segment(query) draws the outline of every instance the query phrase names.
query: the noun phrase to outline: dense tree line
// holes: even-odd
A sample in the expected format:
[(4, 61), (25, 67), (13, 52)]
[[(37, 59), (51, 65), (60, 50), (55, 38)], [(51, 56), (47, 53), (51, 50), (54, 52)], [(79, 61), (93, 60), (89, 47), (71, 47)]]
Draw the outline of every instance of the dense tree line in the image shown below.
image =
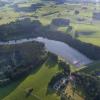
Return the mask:
[(63, 70), (63, 73), (67, 76), (69, 76), (71, 72), (70, 69), (70, 65), (65, 63), (64, 61), (59, 61), (58, 66), (59, 64), (59, 68)]
[(75, 86), (74, 84), (75, 88), (74, 86), (75, 90), (81, 90), (83, 94), (84, 92), (85, 95), (85, 100), (99, 100), (100, 98), (100, 80), (95, 77), (92, 77), (89, 75), (84, 74), (80, 73), (77, 74), (77, 73), (72, 74), (74, 75), (75, 78), (74, 81)]
[(1, 25), (0, 28), (0, 41), (5, 41), (13, 39), (14, 39), (18, 40), (16, 39), (26, 38), (30, 38), (34, 37), (33, 38), (41, 36), (41, 37), (45, 37), (47, 38), (56, 40), (64, 42), (68, 44), (72, 47), (76, 49), (80, 52), (87, 56), (88, 57), (94, 60), (100, 60), (100, 47), (93, 45), (89, 43), (82, 42), (79, 40), (75, 39), (71, 36), (62, 32), (55, 30), (54, 31), (50, 30), (50, 25), (44, 26), (37, 20), (33, 21), (32, 21), (28, 19), (24, 19), (24, 20), (13, 22), (9, 24), (5, 25)]
[(6, 41), (12, 39), (18, 39), (26, 37), (29, 37), (33, 35), (32, 33), (34, 32), (35, 34), (35, 31), (39, 29), (41, 27), (41, 23), (40, 22), (35, 20), (34, 22), (31, 22), (31, 20), (27, 18), (26, 19), (21, 21), (19, 20), (18, 20), (15, 22), (11, 22), (10, 24), (2, 25), (0, 27), (0, 40), (2, 41)]
[(54, 84), (62, 78), (65, 77), (64, 73), (58, 73), (54, 76), (53, 76), (48, 85), (48, 88), (53, 88)]
[(58, 60), (58, 65), (60, 70), (62, 71), (55, 74), (57, 75), (53, 76), (48, 85), (50, 88), (53, 88), (53, 85), (62, 78), (67, 78), (67, 80), (70, 74), (70, 65), (66, 64), (65, 62), (60, 60), (59, 62)]

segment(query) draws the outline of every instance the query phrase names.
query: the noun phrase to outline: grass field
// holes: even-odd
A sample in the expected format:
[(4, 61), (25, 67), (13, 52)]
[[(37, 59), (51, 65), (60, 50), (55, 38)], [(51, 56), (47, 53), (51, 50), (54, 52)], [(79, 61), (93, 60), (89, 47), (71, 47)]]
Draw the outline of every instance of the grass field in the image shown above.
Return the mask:
[(93, 38), (89, 37), (91, 38), (87, 37), (79, 37), (78, 39), (84, 42), (93, 44), (99, 46), (100, 46), (100, 38)]
[[(59, 69), (57, 64), (53, 65), (54, 66), (50, 65), (46, 65), (48, 64), (46, 63), (40, 68), (42, 69), (40, 69), (35, 73), (30, 74), (25, 80), (21, 83), (20, 84), (15, 90), (10, 93), (10, 95), (9, 95), (2, 100), (60, 100), (59, 96), (58, 96), (54, 93), (52, 92), (54, 91), (48, 91), (48, 84), (52, 77), (58, 72), (59, 72)], [(26, 94), (25, 90), (29, 88), (32, 87), (33, 89), (32, 95), (28, 97), (25, 96), (25, 92)], [(49, 64), (49, 61), (48, 62)]]
[(79, 24), (75, 23), (77, 24), (72, 24), (73, 27), (75, 31), (82, 33), (80, 32), (83, 32), (85, 33), (86, 32), (90, 34), (79, 34), (78, 39), (84, 42), (93, 44), (99, 46), (100, 46), (100, 27), (99, 29), (100, 24)]

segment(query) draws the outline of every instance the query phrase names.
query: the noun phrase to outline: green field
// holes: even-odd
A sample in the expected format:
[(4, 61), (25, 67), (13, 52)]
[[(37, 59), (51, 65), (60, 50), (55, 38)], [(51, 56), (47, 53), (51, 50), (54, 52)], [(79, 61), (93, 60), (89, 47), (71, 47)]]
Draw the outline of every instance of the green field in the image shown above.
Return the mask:
[[(24, 81), (19, 84), (17, 88), (15, 88), (15, 90), (10, 93), (11, 94), (7, 96), (2, 100), (60, 100), (60, 97), (58, 96), (54, 93), (53, 92), (53, 91), (48, 90), (48, 84), (52, 77), (58, 72), (59, 72), (59, 69), (57, 64), (53, 65), (47, 65), (47, 62), (41, 66), (41, 70), (40, 68), (35, 74), (34, 72), (29, 75)], [(26, 93), (25, 91), (29, 88), (32, 87), (34, 89), (31, 96), (27, 97), (26, 96), (25, 97)], [(48, 62), (49, 64), (49, 61)]]
[(72, 24), (72, 25), (77, 32), (87, 32), (88, 33), (89, 32), (91, 34), (87, 34), (83, 35), (85, 34), (80, 34), (78, 38), (80, 40), (84, 42), (93, 44), (99, 46), (100, 46), (100, 27), (99, 29), (100, 24)]
[(100, 38), (95, 38), (83, 37), (79, 37), (79, 41), (80, 40), (84, 42), (89, 43), (99, 46), (100, 46)]

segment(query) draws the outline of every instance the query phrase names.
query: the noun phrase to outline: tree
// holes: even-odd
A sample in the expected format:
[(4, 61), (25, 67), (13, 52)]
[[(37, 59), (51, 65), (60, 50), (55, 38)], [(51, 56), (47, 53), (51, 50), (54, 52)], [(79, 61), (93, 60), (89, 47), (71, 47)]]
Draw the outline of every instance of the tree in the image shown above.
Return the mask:
[(77, 10), (75, 10), (75, 15), (78, 15), (80, 12)]

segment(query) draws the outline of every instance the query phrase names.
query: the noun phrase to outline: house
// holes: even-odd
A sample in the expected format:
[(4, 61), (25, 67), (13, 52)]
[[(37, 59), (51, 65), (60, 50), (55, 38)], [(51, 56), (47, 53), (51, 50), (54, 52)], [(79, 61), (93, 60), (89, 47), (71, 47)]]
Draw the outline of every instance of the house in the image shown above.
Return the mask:
[(62, 86), (66, 85), (67, 81), (68, 81), (67, 78), (64, 77), (60, 79), (54, 84), (53, 88), (57, 91), (60, 89), (61, 89)]

